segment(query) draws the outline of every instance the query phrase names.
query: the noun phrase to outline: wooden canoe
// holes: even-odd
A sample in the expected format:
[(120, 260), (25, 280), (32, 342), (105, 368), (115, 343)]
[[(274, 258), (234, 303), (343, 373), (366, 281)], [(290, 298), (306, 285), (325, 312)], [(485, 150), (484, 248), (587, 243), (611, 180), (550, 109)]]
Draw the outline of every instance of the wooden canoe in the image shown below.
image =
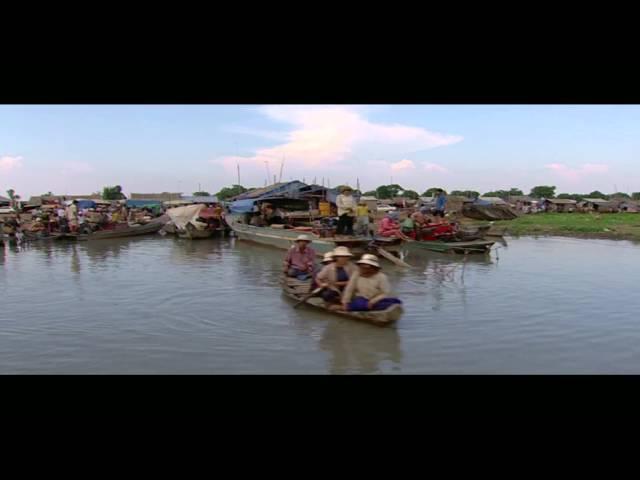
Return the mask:
[(143, 235), (156, 233), (163, 227), (164, 223), (159, 221), (152, 221), (143, 225), (130, 226), (122, 228), (118, 228), (113, 230), (101, 230), (88, 234), (78, 234), (80, 235), (68, 234), (64, 236), (68, 238), (76, 238), (77, 240), (90, 241), (106, 239), (120, 238)]
[[(321, 297), (311, 297), (305, 304), (315, 308), (329, 313), (380, 326), (386, 326), (395, 323), (402, 315), (404, 311), (402, 305), (398, 304), (393, 305), (387, 309), (382, 311), (350, 312), (330, 310), (327, 305)], [(299, 301), (303, 299), (305, 295), (309, 294), (311, 290), (311, 280), (303, 281), (288, 277), (282, 276), (282, 285), (284, 294), (294, 300)]]

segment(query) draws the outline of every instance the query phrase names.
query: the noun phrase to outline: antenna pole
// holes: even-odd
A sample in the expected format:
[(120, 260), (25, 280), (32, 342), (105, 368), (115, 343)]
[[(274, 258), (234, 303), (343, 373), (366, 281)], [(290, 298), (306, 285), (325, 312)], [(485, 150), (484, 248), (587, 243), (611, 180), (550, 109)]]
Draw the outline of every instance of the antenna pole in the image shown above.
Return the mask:
[(279, 182), (283, 181), (282, 180), (283, 169), (284, 163), (284, 154), (281, 163), (279, 179)]

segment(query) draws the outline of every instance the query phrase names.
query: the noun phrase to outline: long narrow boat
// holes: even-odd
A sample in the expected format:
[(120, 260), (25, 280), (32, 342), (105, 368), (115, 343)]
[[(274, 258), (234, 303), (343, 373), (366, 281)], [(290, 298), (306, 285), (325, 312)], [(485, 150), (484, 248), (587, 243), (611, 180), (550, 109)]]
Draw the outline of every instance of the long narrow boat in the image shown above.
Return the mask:
[(90, 241), (108, 239), (128, 237), (144, 235), (156, 233), (163, 227), (164, 222), (158, 219), (155, 219), (146, 224), (132, 225), (111, 230), (102, 230), (96, 231), (90, 234), (65, 234), (63, 238), (75, 239), (81, 241)]
[(356, 254), (363, 253), (369, 249), (371, 244), (389, 251), (398, 250), (403, 241), (399, 239), (385, 239), (362, 237), (327, 237), (323, 238), (306, 231), (301, 230), (266, 227), (258, 227), (239, 222), (235, 219), (227, 218), (227, 222), (237, 237), (241, 240), (249, 241), (287, 250), (292, 246), (297, 236), (301, 234), (306, 234), (312, 239), (311, 246), (320, 257), (338, 246), (346, 246)]
[(408, 248), (413, 249), (428, 250), (436, 252), (469, 254), (476, 253), (485, 253), (489, 251), (495, 242), (487, 240), (461, 241), (444, 241), (434, 240), (432, 241), (415, 241), (407, 243)]
[[(401, 317), (404, 312), (402, 305), (398, 304), (394, 304), (385, 310), (379, 311), (355, 312), (350, 312), (330, 310), (321, 297), (313, 297), (306, 301), (306, 304), (329, 313), (380, 326), (385, 326), (393, 324)], [(310, 293), (311, 285), (311, 280), (303, 281), (288, 277), (282, 277), (283, 293), (290, 298), (297, 301), (301, 300)]]

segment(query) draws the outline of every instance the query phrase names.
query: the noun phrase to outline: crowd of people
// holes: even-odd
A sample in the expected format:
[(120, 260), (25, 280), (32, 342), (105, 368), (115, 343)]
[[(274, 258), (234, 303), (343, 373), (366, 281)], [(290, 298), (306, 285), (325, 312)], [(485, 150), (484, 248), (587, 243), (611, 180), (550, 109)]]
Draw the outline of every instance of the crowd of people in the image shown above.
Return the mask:
[(284, 274), (302, 281), (312, 279), (312, 286), (316, 286), (321, 289), (320, 295), (331, 310), (358, 311), (385, 310), (394, 304), (403, 303), (397, 298), (392, 295), (390, 284), (387, 277), (383, 272), (377, 257), (370, 254), (363, 254), (361, 258), (354, 263), (353, 255), (347, 247), (338, 246), (331, 252), (325, 254), (322, 261), (322, 268), (318, 268), (315, 264), (316, 253), (310, 245), (311, 239), (306, 235), (301, 235), (296, 238), (295, 245), (287, 252), (283, 267)]
[(130, 209), (122, 202), (97, 205), (93, 203), (89, 206), (85, 203), (73, 200), (63, 203), (47, 204), (25, 211), (19, 212), (3, 221), (3, 234), (14, 236), (20, 242), (25, 234), (30, 235), (75, 234), (89, 233), (102, 229), (113, 229), (123, 224), (138, 223), (145, 223), (159, 214), (149, 207)]

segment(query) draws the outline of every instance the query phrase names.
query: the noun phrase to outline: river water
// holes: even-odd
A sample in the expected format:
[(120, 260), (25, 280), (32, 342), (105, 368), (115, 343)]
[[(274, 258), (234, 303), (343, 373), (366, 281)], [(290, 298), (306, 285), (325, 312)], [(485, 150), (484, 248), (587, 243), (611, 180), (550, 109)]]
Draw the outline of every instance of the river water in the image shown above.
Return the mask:
[(406, 314), (391, 328), (375, 327), (303, 307), (294, 310), (291, 302), (281, 294), (278, 282), (283, 251), (227, 238), (191, 241), (158, 236), (79, 243), (53, 242), (19, 248), (0, 244), (0, 373), (340, 373), (640, 373), (640, 296), (638, 290), (640, 247), (629, 242), (559, 238), (512, 238), (489, 257), (462, 257), (431, 253), (409, 253), (405, 260), (414, 266), (406, 272), (385, 262), (385, 269), (405, 304)]

